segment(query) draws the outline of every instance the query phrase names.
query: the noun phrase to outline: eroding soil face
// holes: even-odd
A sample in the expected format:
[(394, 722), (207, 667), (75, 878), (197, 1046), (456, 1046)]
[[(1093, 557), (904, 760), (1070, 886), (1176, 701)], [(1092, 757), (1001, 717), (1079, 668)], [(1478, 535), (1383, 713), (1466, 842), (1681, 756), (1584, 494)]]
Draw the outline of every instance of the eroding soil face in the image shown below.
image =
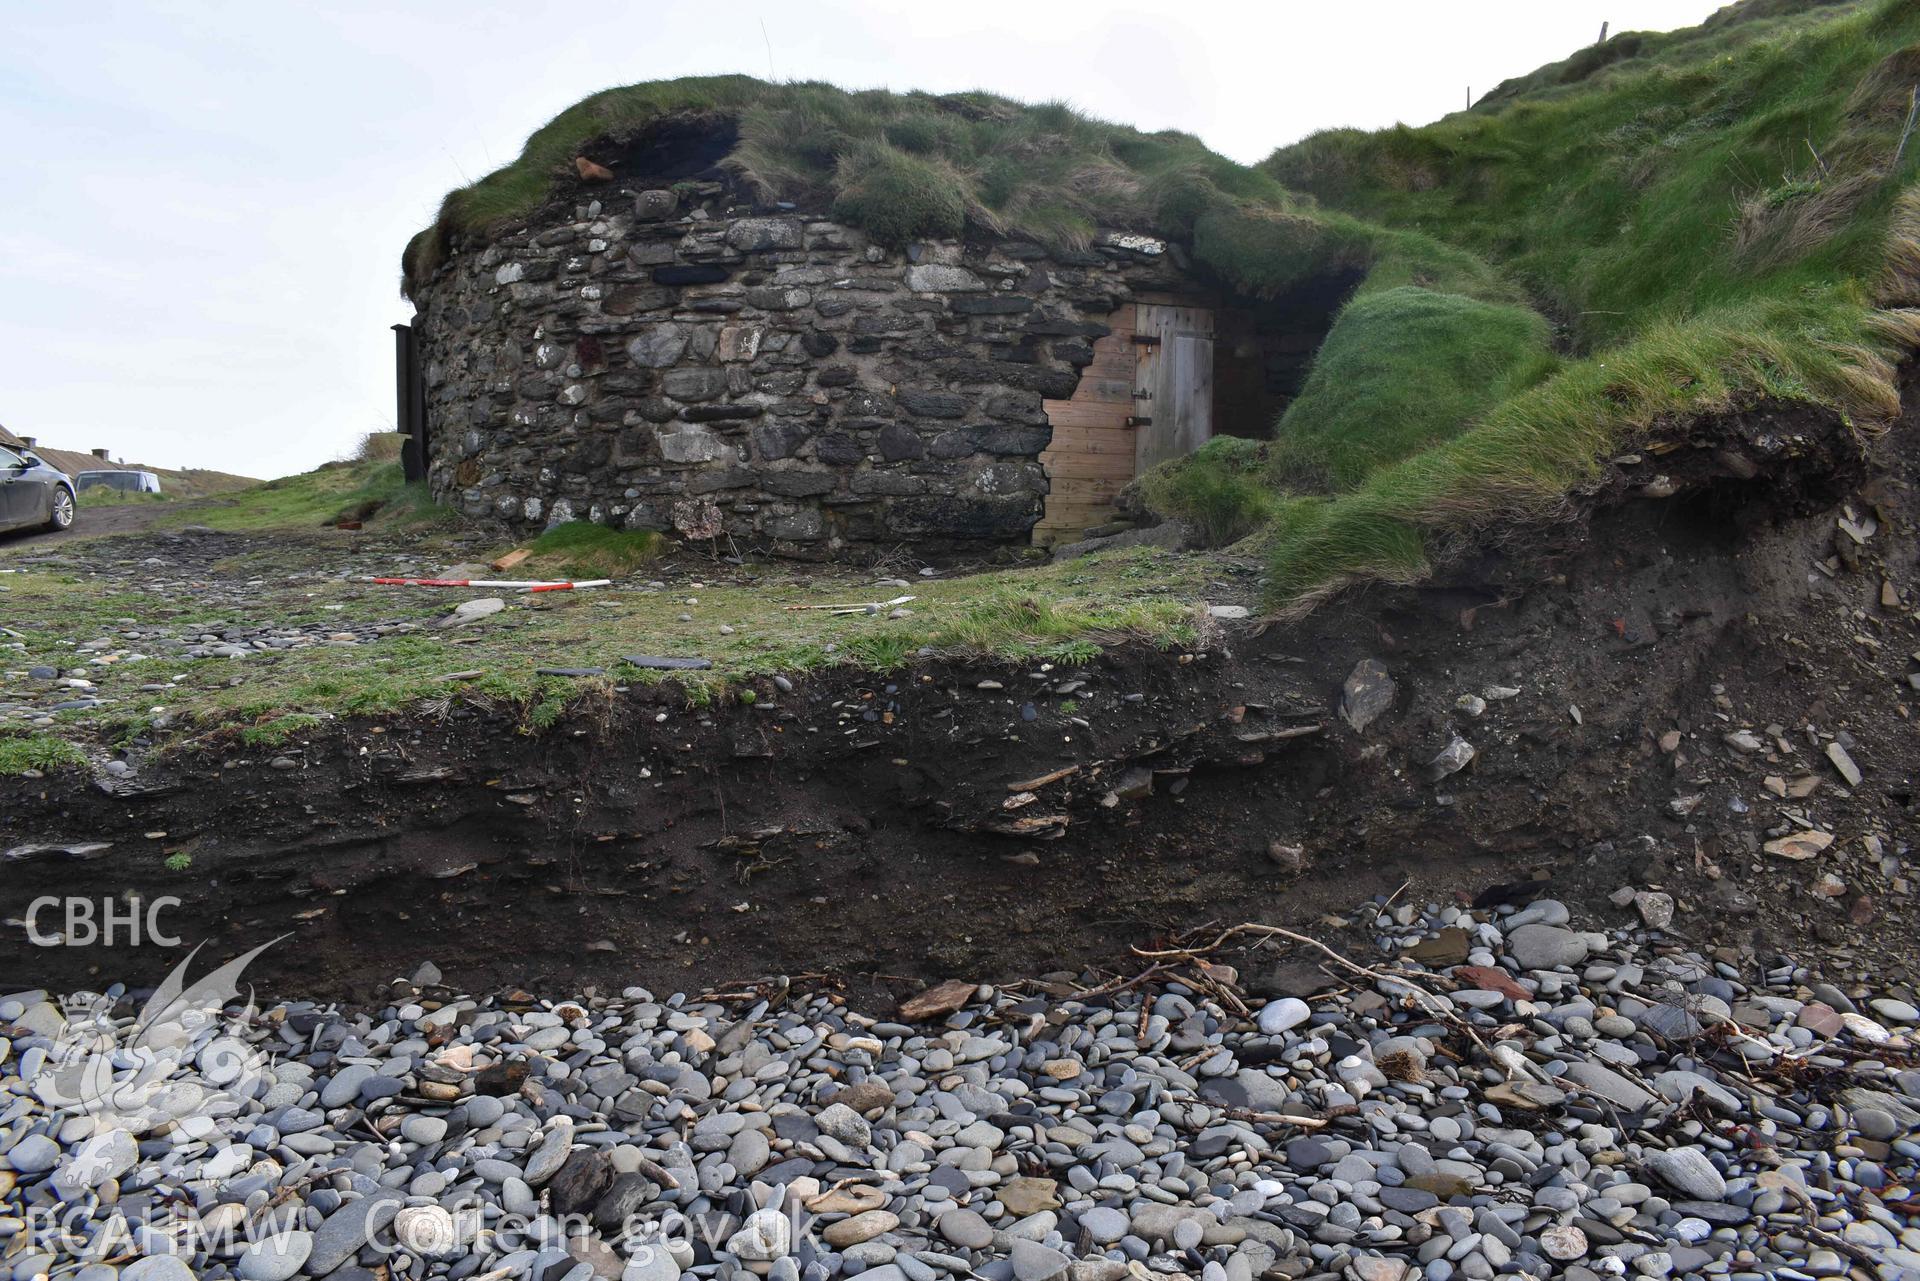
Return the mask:
[[(933, 663), (883, 675), (820, 673), (771, 703), (703, 711), (670, 686), (621, 694), (595, 714), (531, 737), (489, 717), (333, 726), (272, 768), (273, 749), (188, 756), (142, 770), (138, 787), (74, 776), (0, 782), (0, 848), (45, 841), (112, 841), (97, 858), (32, 857), (6, 864), (0, 889), (0, 986), (88, 984), (101, 950), (30, 947), (17, 923), (40, 894), (179, 896), (167, 927), (224, 955), (290, 931), (249, 973), (305, 995), (364, 996), (428, 958), (463, 988), (722, 987), (771, 973), (821, 974), (870, 999), (955, 975), (988, 980), (1095, 966), (1134, 972), (1127, 945), (1211, 921), (1260, 920), (1303, 927), (1337, 944), (1372, 894), (1439, 901), (1529, 879), (1598, 919), (1625, 920), (1607, 896), (1623, 885), (1664, 887), (1683, 904), (1672, 930), (1746, 969), (1784, 947), (1824, 955), (1830, 976), (1912, 980), (1917, 964), (1908, 871), (1920, 743), (1909, 718), (1919, 583), (1913, 421), (1866, 450), (1835, 421), (1778, 410), (1730, 418), (1625, 466), (1583, 521), (1508, 538), (1422, 589), (1353, 592), (1299, 625), (1234, 625), (1191, 654), (1118, 650), (1083, 668), (1017, 669)], [(1339, 716), (1342, 682), (1369, 657), (1396, 683), (1391, 708), (1360, 732)], [(1797, 863), (1762, 852), (1766, 841), (1811, 824), (1836, 838), (1819, 858)], [(153, 982), (178, 954), (147, 948), (112, 955), (113, 978)], [(1428, 763), (1458, 734), (1477, 752), (1467, 769), (1436, 782)], [(1835, 734), (1864, 778), (1849, 788), (1826, 753)], [(160, 850), (188, 851), (190, 867), (168, 871)], [(1244, 958), (1254, 991), (1271, 957)], [(1759, 748), (1728, 744), (1744, 728)]]

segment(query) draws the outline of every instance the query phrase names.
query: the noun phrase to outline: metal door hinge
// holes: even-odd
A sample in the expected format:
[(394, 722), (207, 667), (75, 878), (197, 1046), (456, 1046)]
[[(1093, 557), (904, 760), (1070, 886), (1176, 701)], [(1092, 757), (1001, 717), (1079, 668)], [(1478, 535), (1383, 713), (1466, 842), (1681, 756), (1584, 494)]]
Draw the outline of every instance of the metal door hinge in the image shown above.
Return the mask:
[(1132, 343), (1139, 346), (1156, 347), (1161, 345), (1162, 340), (1158, 335), (1142, 334), (1134, 334), (1131, 339)]
[(1151, 426), (1153, 422), (1152, 416), (1129, 416), (1126, 420), (1126, 425), (1130, 427), (1136, 427)]

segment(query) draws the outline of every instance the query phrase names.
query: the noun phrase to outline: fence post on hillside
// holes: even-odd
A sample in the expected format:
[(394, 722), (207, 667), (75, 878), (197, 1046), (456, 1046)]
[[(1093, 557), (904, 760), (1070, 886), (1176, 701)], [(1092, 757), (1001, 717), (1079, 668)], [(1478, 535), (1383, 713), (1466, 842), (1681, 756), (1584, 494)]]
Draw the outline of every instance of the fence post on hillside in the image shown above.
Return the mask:
[(1608, 21), (1603, 20), (1598, 39), (1595, 44), (1603, 44), (1606, 42), (1610, 25)]
[(1916, 85), (1910, 92), (1910, 104), (1904, 128), (1896, 148), (1889, 171), (1897, 171), (1909, 139), (1914, 130), (1917, 116), (1920, 116), (1920, 85)]

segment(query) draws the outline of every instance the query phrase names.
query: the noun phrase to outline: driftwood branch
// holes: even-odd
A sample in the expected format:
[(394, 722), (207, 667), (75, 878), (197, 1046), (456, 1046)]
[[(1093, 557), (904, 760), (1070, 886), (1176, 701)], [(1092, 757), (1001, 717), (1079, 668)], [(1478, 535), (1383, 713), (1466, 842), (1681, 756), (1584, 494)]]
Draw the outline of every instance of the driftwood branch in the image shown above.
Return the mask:
[(1374, 981), (1402, 987), (1432, 1016), (1461, 1030), (1491, 1058), (1492, 1050), (1473, 1028), (1433, 995), (1406, 977), (1388, 974), (1355, 962), (1328, 946), (1310, 937), (1281, 927), (1252, 923), (1243, 923), (1226, 928), (1211, 942), (1201, 947), (1160, 950), (1131, 949), (1136, 955), (1149, 959), (1198, 959), (1201, 954), (1214, 951), (1236, 936), (1246, 935), (1265, 938), (1279, 937), (1315, 949), (1346, 970)]

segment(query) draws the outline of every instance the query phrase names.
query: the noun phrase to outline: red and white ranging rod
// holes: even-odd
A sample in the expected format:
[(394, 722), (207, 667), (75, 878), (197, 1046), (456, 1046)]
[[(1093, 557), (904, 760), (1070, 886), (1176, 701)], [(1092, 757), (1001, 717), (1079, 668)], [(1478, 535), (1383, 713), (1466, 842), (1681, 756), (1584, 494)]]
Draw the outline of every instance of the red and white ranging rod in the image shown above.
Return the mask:
[(566, 580), (550, 581), (528, 580), (484, 580), (364, 576), (362, 580), (378, 585), (425, 587), (454, 587), (515, 590), (534, 592), (563, 591), (609, 586), (612, 580)]

